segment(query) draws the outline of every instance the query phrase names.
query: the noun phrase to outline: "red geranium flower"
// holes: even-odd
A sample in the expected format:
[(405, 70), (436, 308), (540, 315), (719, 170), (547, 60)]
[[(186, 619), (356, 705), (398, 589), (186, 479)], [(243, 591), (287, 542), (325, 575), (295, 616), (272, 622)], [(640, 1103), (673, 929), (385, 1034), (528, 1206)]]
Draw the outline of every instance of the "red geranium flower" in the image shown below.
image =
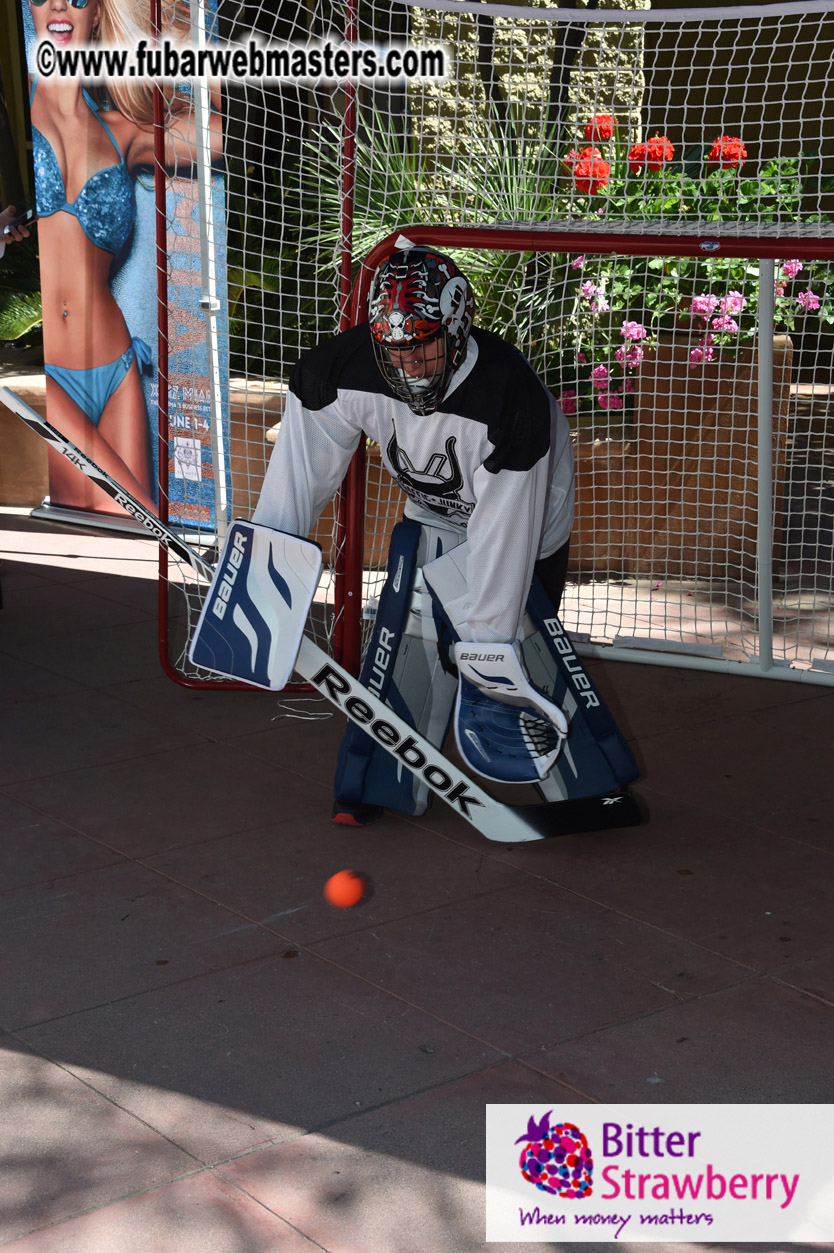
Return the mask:
[(639, 173), (645, 164), (649, 170), (658, 171), (662, 169), (664, 162), (669, 161), (673, 158), (675, 149), (666, 136), (656, 135), (647, 142), (633, 145), (628, 154), (628, 162), (632, 173)]
[(640, 173), (647, 160), (647, 145), (643, 143), (633, 144), (629, 151), (627, 160), (632, 173), (636, 174)]
[(708, 163), (718, 163), (723, 169), (737, 168), (747, 157), (747, 151), (741, 139), (736, 137), (722, 136), (713, 142), (709, 155), (707, 159)]
[(610, 164), (602, 159), (602, 155), (597, 149), (589, 147), (583, 150), (573, 165), (573, 175), (577, 191), (583, 194), (596, 195), (599, 190), (608, 184), (610, 173)]
[(584, 129), (584, 138), (589, 141), (605, 141), (611, 139), (617, 124), (613, 116), (609, 115), (596, 115), (586, 125)]

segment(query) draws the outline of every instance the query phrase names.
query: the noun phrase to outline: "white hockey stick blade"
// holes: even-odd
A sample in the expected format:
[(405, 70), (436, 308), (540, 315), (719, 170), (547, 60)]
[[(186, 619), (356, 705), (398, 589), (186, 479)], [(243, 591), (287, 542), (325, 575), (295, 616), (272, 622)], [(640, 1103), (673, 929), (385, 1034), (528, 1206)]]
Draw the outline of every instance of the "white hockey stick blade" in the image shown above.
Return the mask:
[(249, 521), (237, 520), (229, 527), (189, 650), (189, 659), (196, 665), (223, 676), (236, 678), (268, 690), (281, 691), (289, 681), (322, 568), (321, 548), (315, 543)]
[[(605, 796), (563, 802), (553, 805), (505, 806), (491, 797), (308, 638), (303, 635), (294, 670), (408, 768), (420, 773), (430, 788), (489, 840), (511, 843), (634, 825), (644, 820), (635, 796), (623, 789)], [(215, 570), (185, 541), (146, 509), (40, 415), (6, 387), (1, 388), (0, 400), (136, 518), (157, 541), (191, 565), (195, 572), (210, 583)]]
[(459, 642), (455, 644), (455, 660), (460, 674), (454, 718), (456, 743), (464, 761), (478, 774), (495, 781), (518, 784), (536, 783), (548, 776), (561, 750), (568, 733), (568, 724), (562, 709), (533, 687), (525, 673), (517, 648), (510, 644), (478, 644)]

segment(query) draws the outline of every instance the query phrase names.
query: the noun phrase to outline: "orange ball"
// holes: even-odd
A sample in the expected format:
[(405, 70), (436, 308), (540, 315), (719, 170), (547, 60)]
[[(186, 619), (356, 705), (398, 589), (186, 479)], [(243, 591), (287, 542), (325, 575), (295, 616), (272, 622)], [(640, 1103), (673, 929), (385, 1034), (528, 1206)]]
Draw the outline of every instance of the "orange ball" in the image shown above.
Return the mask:
[(323, 889), (325, 898), (331, 905), (341, 908), (348, 908), (357, 905), (362, 899), (366, 890), (366, 882), (362, 875), (351, 869), (345, 869), (330, 877), (325, 884)]

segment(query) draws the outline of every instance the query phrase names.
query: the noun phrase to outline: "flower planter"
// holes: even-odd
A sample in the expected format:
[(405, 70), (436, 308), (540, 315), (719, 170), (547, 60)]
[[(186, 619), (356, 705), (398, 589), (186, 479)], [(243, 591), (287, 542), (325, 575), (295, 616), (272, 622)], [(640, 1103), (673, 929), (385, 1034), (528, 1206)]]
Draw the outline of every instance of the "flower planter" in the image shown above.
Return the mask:
[[(689, 364), (690, 343), (676, 337), (647, 352), (638, 374), (633, 438), (597, 440), (581, 435), (576, 439), (577, 505), (570, 560), (573, 572), (617, 572), (650, 576), (738, 577), (754, 573), (758, 514), (757, 427), (758, 423), (757, 370), (754, 349), (741, 350), (735, 359), (692, 369)], [(774, 533), (778, 540), (784, 504), (787, 423), (792, 371), (792, 343), (787, 336), (774, 337), (773, 455), (774, 475)]]

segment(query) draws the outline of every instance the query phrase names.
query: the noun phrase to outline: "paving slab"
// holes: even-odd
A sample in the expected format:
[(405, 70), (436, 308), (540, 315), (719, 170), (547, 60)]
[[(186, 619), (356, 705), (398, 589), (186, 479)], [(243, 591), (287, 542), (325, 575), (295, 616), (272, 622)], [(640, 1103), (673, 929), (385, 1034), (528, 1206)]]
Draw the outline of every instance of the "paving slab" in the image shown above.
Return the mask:
[(138, 1249), (146, 1253), (315, 1253), (321, 1249), (239, 1190), (207, 1171), (197, 1175), (125, 1197), (10, 1243), (10, 1253), (137, 1253)]
[(834, 692), (813, 685), (673, 667), (589, 658), (584, 662), (621, 727), (636, 738), (677, 732), (683, 728), (717, 724), (724, 725), (738, 717), (772, 711), (778, 722), (780, 710), (793, 711), (792, 715), (801, 721), (801, 709), (808, 701), (823, 700), (834, 706)]
[(0, 630), (0, 685), (3, 695), (4, 708), (29, 699), (48, 699), (67, 693), (82, 694), (85, 690), (84, 685), (73, 678), (60, 675), (50, 667), (51, 655), (42, 649), (37, 662), (28, 661), (14, 655), (3, 648), (4, 638)]
[(724, 727), (720, 736), (709, 724), (642, 738), (640, 746), (645, 768), (644, 783), (654, 790), (669, 793), (707, 810), (750, 823), (765, 825), (773, 812), (784, 804), (786, 787), (805, 803), (823, 799), (830, 788), (819, 747), (810, 735), (788, 734), (776, 738), (772, 729), (750, 716), (734, 718), (730, 727)]
[(769, 936), (784, 935), (783, 916), (793, 914), (790, 943), (802, 949), (796, 956), (805, 956), (834, 941), (826, 922), (834, 865), (828, 852), (643, 786), (652, 821), (641, 828), (555, 842), (541, 842), (496, 851), (503, 861), (680, 936), (695, 940), (724, 956), (763, 970), (783, 960), (783, 950), (774, 949)]
[(96, 691), (88, 690), (81, 696), (74, 692), (48, 697), (40, 697), (21, 702), (14, 709), (14, 732), (6, 738), (0, 758), (0, 785), (8, 788), (25, 780), (38, 780), (82, 769), (91, 762), (123, 762), (162, 752), (170, 753), (198, 740), (197, 736), (183, 728), (168, 727), (160, 718), (138, 712), (126, 719), (124, 705)]
[[(202, 741), (185, 727), (156, 722), (164, 741), (141, 738), (141, 757), (137, 751), (134, 729), (152, 722), (150, 716), (133, 711), (121, 702), (91, 693), (90, 705), (99, 700), (125, 736), (129, 736), (135, 752), (127, 760), (115, 761), (102, 746), (96, 759), (106, 763), (6, 786), (7, 793), (48, 814), (61, 817), (75, 828), (130, 857), (146, 857), (164, 850), (245, 829), (321, 816), (326, 822), (332, 802), (331, 794), (296, 777), (230, 746)], [(166, 735), (171, 743), (161, 752)], [(303, 751), (296, 742), (295, 753)]]
[[(317, 817), (287, 821), (148, 857), (146, 865), (229, 906), (264, 926), (274, 927), (299, 945), (358, 931), (374, 930), (381, 924), (410, 914), (424, 918), (427, 931), (431, 926), (431, 910), (451, 902), (483, 897), (485, 913), (489, 911), (489, 894), (495, 889), (526, 881), (526, 875), (510, 866), (402, 822), (391, 814), (361, 830), (331, 824), (325, 813)], [(366, 875), (370, 891), (356, 908), (333, 908), (323, 897), (325, 879), (345, 867)]]
[(592, 1033), (530, 1056), (536, 1065), (560, 1081), (579, 1087), (596, 1101), (628, 1103), (830, 1103), (834, 1098), (831, 1064), (831, 1007), (762, 976), (628, 1023)]
[(502, 1058), (499, 1052), (448, 1023), (340, 969), (325, 959), (289, 946), (276, 955), (124, 999), (20, 1032), (20, 1038), (95, 1086), (103, 1094), (208, 1165), (269, 1141), (279, 1141), (489, 1066)]
[(5, 1036), (0, 1039), (0, 1134), (2, 1138), (3, 1186), (0, 1196), (0, 1243), (79, 1212), (192, 1172), (200, 1166), (191, 1156), (60, 1067)]
[(34, 517), (23, 511), (4, 510), (0, 514), (0, 530), (2, 534), (2, 549), (11, 565), (39, 565), (44, 567), (51, 582), (58, 582), (78, 576), (85, 579), (106, 574), (122, 577), (144, 577), (155, 582), (158, 576), (159, 549), (155, 541), (140, 530), (127, 534), (85, 524), (73, 525)]
[(48, 566), (44, 571), (40, 571), (37, 565), (21, 562), (14, 552), (10, 553), (5, 541), (0, 548), (0, 581), (6, 603), (19, 597), (30, 588), (44, 588), (55, 582), (51, 570)]
[[(27, 805), (0, 794), (0, 898), (12, 889), (55, 880), (83, 871), (119, 863), (122, 859), (120, 855), (91, 841), (62, 822), (49, 818)], [(3, 915), (0, 911), (0, 926)]]
[[(206, 739), (227, 741), (241, 735), (270, 728), (272, 719), (280, 715), (279, 697), (275, 694), (254, 690), (245, 692), (187, 688), (174, 683), (158, 667), (155, 675), (126, 682), (123, 678), (104, 688), (107, 694), (133, 707), (164, 718), (166, 722), (184, 726)], [(305, 725), (305, 746), (308, 729)]]
[(532, 882), (358, 932), (315, 945), (315, 950), (385, 988), (439, 1014), (508, 1053), (520, 1053), (640, 1015), (751, 977), (743, 967), (551, 885)]
[(784, 702), (750, 713), (753, 720), (760, 725), (769, 729), (780, 743), (783, 736), (796, 735), (813, 740), (821, 759), (825, 752), (834, 748), (834, 691), (808, 687), (805, 699), (790, 703)]
[(51, 642), (46, 646), (35, 644), (29, 637), (21, 640), (3, 639), (6, 652), (22, 662), (34, 656), (57, 676), (72, 679), (88, 688), (100, 688), (114, 682), (156, 676), (160, 667), (156, 635), (152, 619), (142, 618), (136, 621), (105, 625), (62, 635), (60, 646)]
[[(220, 1173), (331, 1253), (473, 1253), (477, 1250), (509, 1253), (531, 1247), (527, 1244), (485, 1243), (485, 1106), (488, 1102), (585, 1103), (580, 1095), (522, 1065), (508, 1061), (335, 1125), (323, 1131), (245, 1156), (218, 1168)], [(537, 1248), (560, 1249), (561, 1245), (536, 1243)]]
[[(328, 702), (324, 703), (316, 699), (309, 707), (317, 712), (328, 712), (328, 717), (308, 723), (300, 724), (288, 716), (265, 729), (236, 737), (233, 741), (236, 747), (268, 762), (289, 765), (293, 755), (292, 744), (297, 737), (303, 734), (305, 744), (309, 746), (309, 751), (297, 756), (291, 767), (304, 777), (315, 781), (332, 790), (337, 751), (346, 725), (346, 719), (340, 714), (329, 717)], [(286, 707), (291, 712), (289, 701)]]
[(781, 966), (772, 974), (775, 980), (786, 983), (799, 990), (822, 1000), (834, 1007), (834, 952), (829, 951), (825, 955)]
[(4, 599), (2, 632), (4, 647), (9, 651), (14, 645), (16, 653), (35, 661), (53, 648), (63, 647), (63, 637), (78, 633), (80, 629), (123, 625), (140, 620), (152, 623), (154, 619), (149, 612), (120, 603), (116, 600), (95, 595), (87, 591), (83, 581), (76, 581), (70, 584), (58, 583), (27, 589), (26, 598)]
[(276, 950), (280, 940), (261, 928), (241, 927), (239, 916), (139, 865), (122, 863), (8, 891), (0, 895), (0, 945), (3, 955), (4, 975), (0, 1022), (9, 1031), (86, 1009), (212, 970), (231, 966)]
[(132, 609), (141, 611), (142, 615), (156, 620), (158, 613), (158, 572), (155, 563), (140, 573), (134, 573), (132, 569), (127, 573), (117, 577), (110, 573), (91, 572), (79, 581), (84, 591), (103, 599), (112, 601)]
[(795, 798), (788, 803), (779, 805), (763, 819), (762, 825), (769, 830), (834, 854), (834, 825), (830, 796), (808, 801), (798, 793)]

